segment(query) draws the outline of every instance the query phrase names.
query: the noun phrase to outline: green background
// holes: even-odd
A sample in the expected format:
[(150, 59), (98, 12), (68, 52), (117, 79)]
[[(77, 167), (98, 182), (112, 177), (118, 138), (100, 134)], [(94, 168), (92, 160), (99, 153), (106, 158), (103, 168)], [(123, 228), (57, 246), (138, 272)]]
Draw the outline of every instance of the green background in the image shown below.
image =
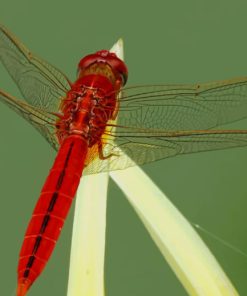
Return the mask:
[[(23, 1), (0, 0), (0, 21), (19, 37), (31, 50), (63, 70), (72, 80), (75, 78), (76, 66), (81, 57), (93, 51), (110, 47), (120, 37), (124, 38), (126, 59), (129, 69), (129, 84), (172, 83), (188, 83), (212, 81), (247, 75), (247, 2), (243, 0), (231, 0), (108, 1), (46, 1)], [(247, 181), (247, 162), (246, 149), (242, 148), (173, 158), (144, 166), (144, 169), (189, 220), (198, 224), (247, 253), (246, 229)], [(40, 135), (27, 123), (4, 105), (0, 105), (0, 131), (1, 135), (0, 156), (0, 263), (1, 295), (13, 295), (16, 284), (16, 269), (19, 251), (25, 229), (45, 178), (56, 154)], [(138, 296), (155, 295), (183, 296), (187, 294), (153, 243), (139, 220), (119, 189), (111, 182), (109, 191), (106, 272), (106, 282), (107, 296)], [(72, 221), (72, 210), (55, 251), (46, 269), (32, 288), (29, 295), (66, 295)], [(247, 259), (206, 234), (202, 233), (203, 237), (242, 296), (247, 294)], [(18, 92), (5, 71), (1, 66), (0, 71), (0, 87), (17, 96)], [(246, 122), (242, 121), (239, 126), (246, 127)]]

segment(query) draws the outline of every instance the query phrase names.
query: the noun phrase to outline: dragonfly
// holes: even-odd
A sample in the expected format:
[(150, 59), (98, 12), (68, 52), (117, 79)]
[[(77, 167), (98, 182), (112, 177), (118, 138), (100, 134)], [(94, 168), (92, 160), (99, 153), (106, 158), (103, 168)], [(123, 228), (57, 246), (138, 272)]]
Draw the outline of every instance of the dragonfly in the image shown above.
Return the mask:
[(201, 84), (183, 85), (163, 85), (125, 86), (128, 76), (128, 69), (124, 62), (107, 50), (101, 50), (83, 57), (78, 64), (76, 81), (72, 82), (58, 69), (32, 53), (10, 32), (0, 24), (0, 60), (18, 87), (24, 99), (19, 99), (0, 89), (0, 100), (35, 127), (39, 132), (57, 152), (54, 163), (44, 184), (28, 225), (20, 252), (17, 273), (17, 296), (25, 296), (46, 265), (52, 253), (77, 190), (82, 174), (93, 174), (106, 171), (123, 169), (135, 165), (141, 165), (177, 155), (243, 146), (247, 146), (247, 130), (220, 129), (221, 125), (229, 124), (247, 117), (247, 77)]

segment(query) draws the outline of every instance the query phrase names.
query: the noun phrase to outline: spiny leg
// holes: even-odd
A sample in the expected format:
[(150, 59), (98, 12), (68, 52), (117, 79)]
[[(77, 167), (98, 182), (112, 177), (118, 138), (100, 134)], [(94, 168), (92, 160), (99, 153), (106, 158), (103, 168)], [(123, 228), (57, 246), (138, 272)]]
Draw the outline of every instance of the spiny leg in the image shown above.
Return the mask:
[(101, 139), (98, 143), (98, 149), (99, 157), (101, 160), (105, 160), (108, 159), (113, 156), (120, 156), (117, 154), (112, 153), (108, 154), (110, 155), (104, 156), (103, 151), (103, 146), (102, 141)]

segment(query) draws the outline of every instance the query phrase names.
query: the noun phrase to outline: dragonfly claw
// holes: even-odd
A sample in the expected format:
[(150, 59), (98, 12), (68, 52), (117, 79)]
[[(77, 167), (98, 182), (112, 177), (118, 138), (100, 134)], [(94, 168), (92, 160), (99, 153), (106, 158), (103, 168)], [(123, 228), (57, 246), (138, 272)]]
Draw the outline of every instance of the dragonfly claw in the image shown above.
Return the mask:
[(109, 159), (109, 158), (114, 156), (116, 157), (120, 156), (119, 155), (115, 153), (111, 153), (106, 156), (104, 156), (103, 151), (102, 143), (98, 143), (98, 148), (99, 156), (100, 160), (104, 160)]

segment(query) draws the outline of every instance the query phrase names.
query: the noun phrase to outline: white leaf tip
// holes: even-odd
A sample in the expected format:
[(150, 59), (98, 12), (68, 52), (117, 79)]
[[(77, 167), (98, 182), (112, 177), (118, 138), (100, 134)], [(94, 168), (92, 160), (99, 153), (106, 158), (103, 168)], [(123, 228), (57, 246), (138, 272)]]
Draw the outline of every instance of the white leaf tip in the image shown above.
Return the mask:
[(115, 53), (118, 57), (119, 58), (122, 60), (124, 60), (124, 51), (123, 49), (124, 43), (122, 38), (119, 38), (118, 40), (113, 46), (110, 50), (110, 52), (111, 52)]

